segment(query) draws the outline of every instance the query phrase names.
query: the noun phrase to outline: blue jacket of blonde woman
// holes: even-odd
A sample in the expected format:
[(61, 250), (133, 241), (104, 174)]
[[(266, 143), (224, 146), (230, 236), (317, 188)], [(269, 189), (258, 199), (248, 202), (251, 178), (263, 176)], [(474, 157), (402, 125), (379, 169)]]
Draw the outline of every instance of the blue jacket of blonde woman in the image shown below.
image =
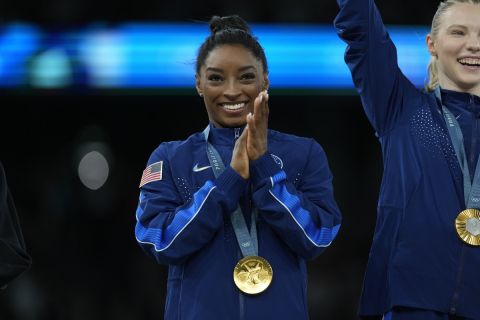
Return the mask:
[(474, 172), (479, 153), (480, 131), (480, 98), (471, 94), (445, 90), (440, 91), (440, 99), (432, 92), (426, 92), (416, 87), (407, 79), (398, 66), (396, 49), (384, 25), (373, 0), (337, 0), (340, 10), (334, 24), (339, 35), (347, 44), (345, 60), (352, 73), (353, 81), (360, 95), (367, 116), (375, 130), (380, 143), (384, 166), (378, 205), (376, 226), (366, 271), (360, 306), (360, 316), (380, 316), (397, 306), (431, 310), (473, 319), (480, 319), (480, 248), (463, 242), (457, 234), (455, 223), (458, 214), (465, 209), (462, 172), (444, 120), (442, 102), (458, 120), (463, 133), (470, 172)]

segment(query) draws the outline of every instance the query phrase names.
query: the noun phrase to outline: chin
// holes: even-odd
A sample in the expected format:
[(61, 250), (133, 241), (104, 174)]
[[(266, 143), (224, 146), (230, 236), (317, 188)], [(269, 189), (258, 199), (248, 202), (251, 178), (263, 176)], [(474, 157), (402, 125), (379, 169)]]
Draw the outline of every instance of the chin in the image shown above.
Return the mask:
[(457, 86), (463, 91), (471, 93), (476, 93), (477, 95), (480, 88), (480, 79), (473, 81), (464, 80), (466, 81), (459, 81), (459, 82)]

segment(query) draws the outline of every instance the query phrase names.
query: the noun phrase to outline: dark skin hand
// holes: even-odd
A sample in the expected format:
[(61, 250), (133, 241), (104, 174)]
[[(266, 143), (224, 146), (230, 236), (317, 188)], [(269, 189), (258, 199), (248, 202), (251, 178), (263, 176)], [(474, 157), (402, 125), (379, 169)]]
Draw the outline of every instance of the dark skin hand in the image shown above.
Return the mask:
[(262, 91), (257, 97), (254, 102), (254, 114), (249, 113), (246, 119), (247, 125), (241, 135), (237, 140), (235, 144), (230, 165), (235, 171), (245, 179), (248, 179), (250, 175), (249, 168), (249, 163), (263, 156), (267, 150), (267, 135), (269, 110), (268, 103), (268, 94), (266, 91)]
[(242, 133), (235, 143), (234, 149), (232, 155), (232, 159), (230, 165), (242, 178), (247, 179), (249, 178), (249, 160), (246, 147), (247, 142), (248, 128), (248, 124)]

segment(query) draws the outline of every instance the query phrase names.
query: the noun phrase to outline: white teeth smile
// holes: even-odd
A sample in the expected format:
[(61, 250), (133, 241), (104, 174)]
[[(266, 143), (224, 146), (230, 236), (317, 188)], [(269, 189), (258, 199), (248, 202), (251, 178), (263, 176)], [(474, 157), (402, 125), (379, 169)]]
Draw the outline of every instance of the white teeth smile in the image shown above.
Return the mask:
[(227, 109), (228, 110), (238, 110), (244, 107), (245, 105), (245, 103), (229, 104), (223, 103), (225, 104), (221, 104), (223, 108)]
[(461, 64), (462, 64), (470, 66), (480, 66), (480, 58), (462, 58), (458, 60)]

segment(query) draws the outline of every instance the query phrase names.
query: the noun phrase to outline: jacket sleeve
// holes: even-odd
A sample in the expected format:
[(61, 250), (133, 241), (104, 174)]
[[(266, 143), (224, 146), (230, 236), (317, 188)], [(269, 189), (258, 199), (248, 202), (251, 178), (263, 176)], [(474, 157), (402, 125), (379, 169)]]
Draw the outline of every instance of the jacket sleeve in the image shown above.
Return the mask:
[(398, 66), (396, 49), (383, 23), (379, 12), (373, 0), (337, 0), (340, 10), (334, 22), (338, 35), (347, 43), (347, 47), (344, 58), (352, 74), (354, 84), (361, 97), (366, 114), (378, 135), (382, 136), (393, 128), (403, 111), (403, 99), (405, 91), (419, 92), (414, 85), (404, 76)]
[(16, 211), (12, 196), (8, 188), (4, 170), (0, 163), (0, 288), (4, 288), (9, 282), (21, 274), (29, 268), (31, 264), (31, 259), (26, 251), (26, 247), (21, 230)]
[(294, 252), (306, 259), (312, 259), (320, 254), (325, 248), (329, 246), (338, 233), (341, 222), (341, 214), (333, 197), (332, 176), (330, 172), (325, 154), (320, 146), (312, 138), (306, 165), (303, 171), (303, 178), (296, 188), (288, 179), (285, 172), (277, 165), (268, 152), (252, 164), (252, 180), (254, 187), (253, 199), (263, 218), (276, 232)]
[(143, 249), (160, 263), (169, 264), (176, 264), (181, 263), (190, 255), (205, 246), (214, 236), (223, 223), (223, 214), (235, 210), (241, 191), (246, 187), (246, 181), (229, 166), (215, 181), (208, 181), (194, 193), (188, 201), (182, 199), (175, 183), (171, 168), (180, 164), (170, 163), (166, 144), (161, 144), (158, 149), (154, 151), (148, 162), (148, 166), (152, 164), (161, 162), (161, 179), (147, 183), (140, 188), (140, 195), (139, 202), (136, 212), (136, 221), (135, 233), (137, 241)]

